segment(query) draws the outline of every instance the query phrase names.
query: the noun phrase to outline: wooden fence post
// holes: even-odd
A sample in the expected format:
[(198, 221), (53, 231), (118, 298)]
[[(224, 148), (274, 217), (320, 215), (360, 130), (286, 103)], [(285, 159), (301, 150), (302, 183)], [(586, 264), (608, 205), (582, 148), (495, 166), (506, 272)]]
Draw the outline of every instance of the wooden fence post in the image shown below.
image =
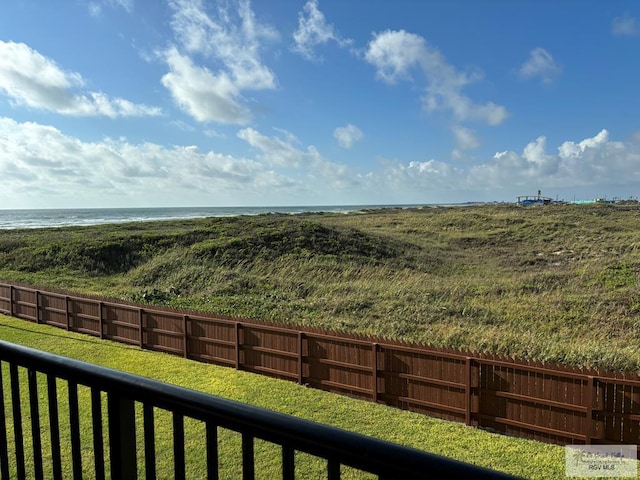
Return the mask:
[(139, 346), (142, 350), (144, 348), (143, 337), (143, 318), (144, 312), (142, 308), (139, 308)]
[(585, 437), (585, 444), (589, 446), (592, 442), (593, 428), (593, 399), (594, 377), (590, 375), (587, 378), (587, 389), (585, 401), (586, 405), (586, 418), (585, 422), (586, 426)]
[(236, 360), (236, 369), (239, 370), (240, 368), (240, 329), (241, 325), (240, 322), (236, 322), (235, 325), (235, 338)]
[(596, 376), (594, 379), (594, 390), (595, 390), (592, 401), (592, 416), (595, 412), (595, 417), (594, 425), (595, 427), (592, 432), (592, 437), (600, 440), (605, 438), (605, 431), (604, 418), (601, 412), (604, 408), (604, 391), (602, 387), (602, 379)]
[(303, 357), (303, 335), (304, 335), (302, 331), (298, 331), (298, 382), (301, 386), (304, 381), (303, 362), (304, 358)]
[(378, 343), (373, 342), (372, 345), (372, 392), (373, 394), (372, 399), (374, 403), (378, 403)]
[(183, 315), (183, 356), (184, 358), (188, 358), (188, 334), (187, 329), (188, 325), (188, 321), (189, 319), (187, 314)]
[(70, 321), (69, 302), (69, 296), (65, 296), (65, 304), (66, 324), (66, 330), (69, 331), (70, 329)]
[(478, 413), (477, 397), (477, 390), (479, 378), (479, 368), (476, 364), (474, 357), (466, 357), (466, 377), (465, 381), (466, 385), (466, 389), (465, 422), (466, 425), (473, 425), (473, 414)]
[(103, 326), (104, 322), (103, 309), (104, 305), (102, 301), (100, 301), (99, 304), (99, 338), (103, 340), (104, 334), (104, 330)]
[(40, 322), (40, 314), (39, 316), (40, 311), (39, 306), (39, 292), (37, 289), (35, 292), (35, 312), (36, 324), (39, 324)]
[(10, 287), (10, 316), (14, 316), (14, 287), (12, 284)]

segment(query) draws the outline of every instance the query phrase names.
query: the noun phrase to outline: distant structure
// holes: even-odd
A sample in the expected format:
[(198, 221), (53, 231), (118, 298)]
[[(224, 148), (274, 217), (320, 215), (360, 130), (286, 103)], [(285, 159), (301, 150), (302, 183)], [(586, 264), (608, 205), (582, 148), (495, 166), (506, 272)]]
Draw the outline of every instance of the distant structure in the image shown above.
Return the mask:
[(538, 191), (536, 196), (517, 196), (517, 204), (521, 206), (526, 206), (547, 205), (557, 203), (553, 199), (549, 197), (545, 197), (541, 196), (541, 190)]
[(597, 199), (585, 200), (574, 200), (569, 203), (573, 204), (577, 204), (581, 205), (588, 204), (613, 204), (617, 203), (616, 200), (612, 200), (600, 198), (595, 198)]
[(541, 190), (537, 190), (537, 195), (527, 195), (517, 196), (517, 205), (522, 206), (553, 205), (557, 205), (572, 204), (576, 205), (597, 204), (635, 203), (639, 201), (631, 196), (629, 200), (624, 201), (617, 197), (612, 198), (614, 199), (598, 198), (578, 200), (576, 199), (569, 201), (560, 200), (542, 196), (541, 194)]

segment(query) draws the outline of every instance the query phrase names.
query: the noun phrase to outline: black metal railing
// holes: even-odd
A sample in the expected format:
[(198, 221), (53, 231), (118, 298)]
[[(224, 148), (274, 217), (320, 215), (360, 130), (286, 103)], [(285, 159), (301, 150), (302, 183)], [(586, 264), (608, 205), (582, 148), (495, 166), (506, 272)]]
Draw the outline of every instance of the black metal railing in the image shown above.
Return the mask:
[[(37, 479), (45, 479), (45, 465), (54, 480), (63, 479), (62, 457), (67, 455), (73, 480), (86, 476), (103, 480), (108, 472), (112, 479), (136, 479), (140, 470), (146, 479), (156, 479), (156, 412), (160, 409), (172, 415), (173, 479), (185, 479), (185, 417), (204, 423), (202, 442), (206, 442), (206, 478), (218, 479), (220, 475), (218, 457), (219, 431), (226, 428), (241, 435), (242, 479), (254, 479), (256, 471), (254, 448), (257, 439), (280, 446), (282, 479), (296, 479), (296, 453), (301, 452), (326, 460), (327, 479), (339, 479), (342, 465), (386, 479), (514, 478), (507, 475), (387, 442), (145, 378), (0, 341), (0, 453), (0, 474), (2, 479), (26, 478), (27, 470)], [(88, 446), (81, 443), (80, 412), (91, 408), (91, 433), (93, 464), (88, 468), (81, 455)], [(67, 427), (71, 445), (61, 450), (61, 426)], [(136, 410), (142, 408), (142, 434), (136, 435)], [(88, 387), (90, 402), (78, 398), (79, 386)], [(38, 392), (45, 377), (47, 393), (43, 404)], [(31, 439), (25, 443), (25, 425), (30, 424)], [(139, 442), (144, 442), (139, 455), (136, 448)], [(106, 396), (106, 414), (102, 403)], [(59, 402), (66, 405), (59, 409)]]

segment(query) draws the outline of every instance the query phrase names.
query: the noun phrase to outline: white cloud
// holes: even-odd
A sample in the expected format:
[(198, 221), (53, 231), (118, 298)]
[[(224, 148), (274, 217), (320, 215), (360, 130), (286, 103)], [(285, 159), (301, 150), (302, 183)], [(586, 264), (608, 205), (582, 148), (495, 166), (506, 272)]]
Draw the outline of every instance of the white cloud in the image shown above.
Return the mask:
[(496, 126), (507, 118), (507, 109), (490, 101), (483, 104), (476, 103), (462, 93), (463, 87), (480, 80), (483, 76), (477, 71), (466, 73), (460, 72), (449, 64), (439, 50), (429, 45), (423, 37), (403, 31), (388, 31), (374, 34), (374, 39), (370, 41), (364, 59), (377, 68), (376, 74), (378, 78), (388, 83), (394, 83), (401, 79), (410, 78), (413, 68), (420, 68), (426, 80), (426, 93), (423, 99), (425, 109), (429, 112), (440, 110), (450, 110), (458, 121), (477, 120)]
[(265, 136), (252, 128), (246, 128), (239, 131), (237, 136), (259, 151), (257, 159), (272, 166), (300, 169), (305, 171), (307, 181), (325, 185), (331, 189), (342, 189), (354, 184), (354, 178), (346, 166), (332, 162), (324, 157), (313, 145), (308, 146), (305, 151), (293, 146), (298, 140), (288, 132), (284, 132), (286, 139)]
[(0, 90), (16, 105), (24, 106), (51, 111), (64, 115), (121, 117), (134, 116), (152, 116), (162, 114), (159, 108), (136, 104), (121, 98), (112, 98), (101, 92), (89, 92), (81, 90), (86, 84), (79, 73), (65, 71), (53, 61), (23, 43), (6, 42), (0, 41)]
[(607, 130), (603, 130), (596, 135), (576, 143), (571, 141), (564, 142), (558, 149), (558, 154), (547, 154), (545, 137), (540, 137), (535, 141), (528, 144), (521, 155), (511, 152), (502, 152), (495, 155), (494, 161), (475, 168), (470, 172), (493, 187), (504, 186), (504, 182), (509, 182), (513, 185), (527, 186), (531, 184), (544, 184), (552, 187), (565, 188), (574, 186), (627, 185), (640, 181), (640, 172), (637, 167), (640, 161), (640, 154), (629, 145), (621, 142), (609, 141)]
[(612, 34), (616, 36), (637, 36), (640, 32), (640, 24), (636, 18), (631, 16), (627, 13), (621, 17), (617, 17), (613, 19), (612, 24)]
[(290, 138), (285, 140), (275, 137), (269, 137), (264, 135), (252, 128), (246, 128), (238, 131), (237, 136), (261, 152), (261, 160), (273, 166), (297, 168), (313, 159), (313, 156), (318, 153), (314, 150), (310, 150), (306, 152), (301, 151), (293, 146)]
[(223, 139), (227, 138), (227, 134), (221, 133), (213, 129), (207, 129), (202, 132), (208, 137), (213, 138)]
[(134, 4), (134, 0), (107, 0), (108, 2), (109, 3), (117, 5), (123, 8), (129, 12), (131, 12), (133, 9)]
[[(29, 122), (21, 123), (9, 118), (0, 118), (0, 177), (5, 181), (0, 200), (5, 208), (44, 206), (102, 206), (165, 205), (169, 202), (187, 204), (238, 204), (367, 203), (412, 203), (457, 201), (468, 199), (509, 199), (539, 189), (565, 191), (580, 187), (596, 189), (606, 185), (607, 191), (596, 190), (594, 195), (618, 194), (609, 190), (615, 187), (635, 195), (640, 184), (640, 143), (612, 141), (606, 129), (582, 141), (564, 141), (555, 152), (547, 146), (547, 141), (543, 135), (528, 143), (520, 152), (510, 151), (498, 152), (491, 158), (462, 168), (434, 159), (407, 162), (385, 160), (381, 168), (358, 172), (327, 158), (313, 145), (302, 146), (293, 134), (285, 131), (276, 136), (267, 136), (252, 128), (241, 129), (236, 135), (257, 151), (253, 155), (245, 157), (207, 150), (202, 152), (197, 146), (165, 146), (149, 142), (133, 144), (124, 138), (85, 142), (50, 126)], [(41, 205), (25, 203), (37, 198), (41, 199)]]
[(564, 159), (571, 158), (576, 158), (583, 155), (587, 149), (592, 149), (601, 147), (607, 144), (609, 135), (607, 130), (602, 130), (594, 137), (585, 139), (577, 144), (571, 141), (564, 142), (558, 149), (560, 157)]
[(318, 0), (308, 0), (299, 14), (298, 23), (298, 27), (293, 35), (294, 43), (292, 50), (308, 60), (318, 60), (314, 55), (314, 47), (333, 41), (340, 46), (345, 46), (352, 43), (350, 39), (343, 39), (335, 30), (333, 25), (327, 23), (324, 14), (318, 9)]
[(90, 2), (86, 5), (90, 15), (97, 18), (101, 16), (102, 12), (102, 8), (101, 5), (95, 2)]
[(545, 83), (551, 83), (561, 72), (561, 67), (556, 63), (551, 54), (541, 47), (534, 48), (536, 49), (531, 50), (529, 58), (522, 64), (517, 73), (524, 79), (539, 78)]
[[(403, 195), (412, 203), (416, 197), (429, 198), (438, 203), (450, 199), (460, 199), (464, 191), (474, 199), (498, 200), (535, 192), (537, 188), (554, 189), (560, 192), (576, 191), (583, 189), (594, 191), (594, 195), (611, 194), (611, 189), (635, 195), (640, 184), (640, 148), (630, 143), (610, 141), (607, 130), (603, 130), (596, 135), (578, 142), (567, 141), (560, 146), (555, 154), (547, 151), (547, 141), (544, 135), (526, 145), (521, 153), (506, 151), (496, 153), (493, 158), (466, 168), (460, 168), (433, 159), (406, 163), (399, 161), (386, 161), (384, 170), (367, 175), (370, 190), (377, 188)], [(600, 188), (608, 188), (604, 192)]]
[(480, 143), (475, 132), (471, 129), (460, 126), (455, 126), (451, 128), (456, 141), (457, 148), (463, 150), (471, 150), (475, 149), (479, 147)]
[(407, 76), (409, 69), (421, 63), (426, 64), (442, 63), (441, 56), (437, 50), (428, 47), (424, 38), (418, 35), (402, 31), (388, 31), (378, 34), (374, 34), (374, 39), (369, 42), (367, 51), (364, 59), (376, 67), (378, 78), (388, 83), (395, 83), (398, 79)]
[(102, 15), (102, 6), (115, 7), (119, 7), (124, 9), (129, 13), (133, 12), (134, 2), (133, 0), (94, 0), (86, 3), (86, 6), (91, 16), (98, 18)]
[[(223, 2), (216, 5), (216, 10), (210, 14), (201, 0), (169, 0), (174, 13), (171, 23), (178, 45), (164, 50), (163, 55), (170, 69), (169, 73), (163, 77), (163, 84), (171, 93), (178, 106), (199, 121), (214, 121), (222, 123), (243, 124), (250, 120), (251, 113), (242, 94), (244, 90), (276, 89), (275, 74), (259, 59), (263, 41), (272, 41), (279, 36), (274, 29), (257, 21), (248, 1), (242, 0), (233, 3)], [(195, 65), (198, 57), (206, 59), (207, 65)], [(206, 100), (203, 105), (196, 105), (201, 94)]]
[(8, 118), (0, 118), (0, 178), (7, 180), (7, 187), (3, 193), (8, 199), (14, 192), (17, 198), (25, 197), (18, 192), (30, 191), (33, 198), (46, 197), (54, 204), (64, 204), (65, 199), (72, 205), (102, 205), (159, 202), (166, 204), (168, 191), (175, 198), (188, 199), (197, 191), (203, 199), (212, 196), (233, 198), (239, 194), (251, 195), (255, 192), (262, 194), (270, 189), (281, 188), (292, 183), (291, 179), (267, 168), (258, 161), (210, 151), (202, 153), (194, 146), (176, 146), (168, 147), (151, 143), (131, 144), (125, 139), (106, 139), (96, 142), (84, 142), (53, 127), (30, 122), (20, 123)]
[(334, 137), (338, 142), (341, 147), (349, 149), (356, 143), (362, 139), (364, 135), (362, 131), (356, 126), (352, 124), (348, 124), (343, 127), (339, 127), (334, 130)]
[(196, 120), (201, 122), (212, 121), (231, 124), (247, 124), (251, 118), (250, 110), (242, 104), (238, 87), (225, 71), (215, 76), (208, 68), (195, 66), (190, 58), (180, 54), (177, 49), (173, 48), (166, 52), (165, 59), (171, 71), (162, 77), (161, 82), (170, 92), (177, 105)]

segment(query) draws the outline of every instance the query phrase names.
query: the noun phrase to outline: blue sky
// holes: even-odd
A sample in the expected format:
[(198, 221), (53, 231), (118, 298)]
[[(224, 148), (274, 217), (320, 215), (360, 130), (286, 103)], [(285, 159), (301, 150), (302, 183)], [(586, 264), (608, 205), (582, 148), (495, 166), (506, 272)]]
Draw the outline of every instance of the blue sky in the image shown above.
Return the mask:
[(382, 204), (514, 201), (516, 196), (541, 193), (561, 199), (640, 196), (640, 4), (636, 1), (548, 1), (284, 0), (254, 1), (138, 0), (10, 0), (0, 5), (0, 208)]

